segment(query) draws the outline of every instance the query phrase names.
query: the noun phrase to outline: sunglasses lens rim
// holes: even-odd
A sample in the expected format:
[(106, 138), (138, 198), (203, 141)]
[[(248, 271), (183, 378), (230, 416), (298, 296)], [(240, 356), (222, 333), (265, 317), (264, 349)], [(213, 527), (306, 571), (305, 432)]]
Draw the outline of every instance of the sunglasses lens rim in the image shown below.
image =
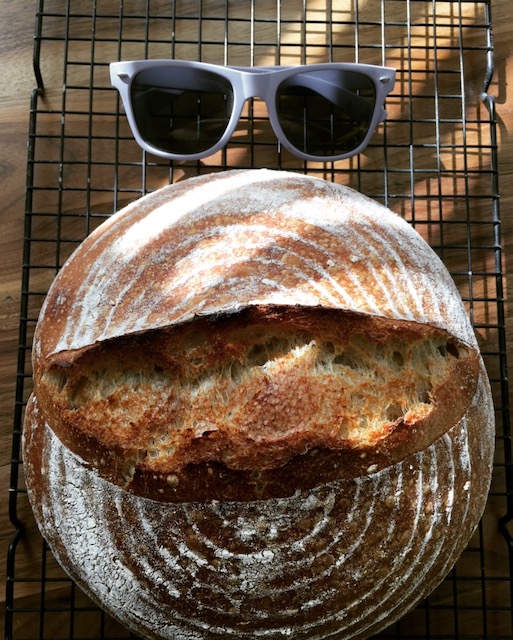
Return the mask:
[[(362, 69), (332, 68), (323, 67), (316, 69), (301, 69), (289, 75), (277, 85), (275, 95), (275, 109), (281, 135), (296, 154), (315, 160), (334, 160), (356, 155), (366, 144), (378, 122), (383, 100), (380, 94), (380, 88), (373, 76)], [(291, 110), (283, 108), (279, 101), (284, 98), (290, 98), (289, 103), (294, 102), (294, 110), (297, 116), (291, 120)], [(317, 112), (316, 118), (305, 117), (306, 109)], [(370, 100), (361, 93), (372, 91)], [(338, 133), (333, 127), (338, 125), (339, 129)]]
[[(197, 160), (216, 153), (226, 145), (235, 130), (245, 102), (252, 98), (262, 98), (267, 105), (270, 122), (278, 139), (288, 151), (304, 160), (327, 162), (353, 157), (363, 151), (369, 143), (378, 124), (386, 119), (385, 100), (395, 85), (396, 70), (390, 67), (357, 63), (326, 63), (281, 67), (234, 67), (194, 61), (162, 60), (127, 61), (111, 62), (110, 67), (111, 81), (121, 94), (127, 117), (136, 141), (145, 150), (155, 155), (172, 160)], [(279, 100), (288, 82), (292, 84), (298, 80), (314, 79), (313, 85), (324, 84), (329, 103), (330, 93), (345, 90), (342, 80), (320, 82), (314, 74), (331, 74), (351, 73), (374, 90), (370, 103), (355, 92), (352, 97), (364, 104), (367, 115), (359, 137), (338, 147), (331, 145), (331, 140), (325, 140), (316, 148), (310, 143), (305, 144), (289, 127), (285, 111), (280, 107)], [(193, 138), (186, 143), (163, 141), (150, 133), (141, 121), (140, 108), (144, 117), (151, 121), (152, 97), (157, 93), (150, 93), (141, 99), (142, 106), (138, 105), (137, 92), (143, 74), (155, 74), (156, 82), (150, 82), (150, 89), (162, 82), (162, 78), (175, 77), (175, 82), (182, 83), (178, 88), (197, 90), (200, 83), (191, 84), (191, 78), (212, 78), (225, 89), (216, 94), (223, 93), (229, 102), (221, 117), (221, 124), (211, 121), (210, 132), (205, 125), (199, 134), (205, 134), (201, 143)], [(185, 123), (198, 122), (185, 109)], [(307, 121), (302, 114), (296, 121), (303, 129)], [(164, 130), (169, 130), (169, 114), (164, 114)], [(342, 127), (343, 117), (338, 124)], [(313, 142), (320, 142), (313, 136)]]
[(136, 71), (132, 77), (129, 89), (129, 97), (134, 121), (140, 137), (153, 152), (157, 151), (170, 157), (183, 158), (204, 157), (217, 147), (223, 146), (233, 114), (235, 93), (233, 85), (227, 77), (214, 71), (201, 68), (175, 65), (162, 66), (158, 65), (145, 67)]

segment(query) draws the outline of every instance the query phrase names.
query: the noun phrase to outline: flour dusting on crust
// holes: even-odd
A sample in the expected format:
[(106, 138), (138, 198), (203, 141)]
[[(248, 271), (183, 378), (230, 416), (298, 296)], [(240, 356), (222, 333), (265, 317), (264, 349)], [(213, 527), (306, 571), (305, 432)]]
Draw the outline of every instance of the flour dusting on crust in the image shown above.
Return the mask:
[(262, 170), (240, 170), (195, 178), (157, 190), (125, 208), (96, 230), (75, 253), (61, 271), (47, 298), (41, 317), (50, 315), (56, 331), (36, 334), (35, 352), (44, 356), (64, 350), (81, 348), (116, 336), (188, 321), (194, 317), (265, 304), (322, 306), (432, 324), (452, 332), (460, 340), (475, 347), (475, 339), (460, 298), (445, 267), (427, 243), (406, 222), (386, 208), (348, 187), (293, 173)]
[[(473, 331), (453, 280), (433, 250), (406, 222), (383, 206), (348, 188), (303, 175), (263, 170), (227, 172), (195, 178), (158, 190), (123, 209), (87, 238), (60, 271), (43, 305), (34, 340), (34, 393), (27, 404), (24, 429), (24, 469), (28, 492), (38, 525), (60, 564), (93, 600), (138, 635), (153, 640), (365, 640), (405, 614), (440, 583), (465, 548), (484, 510), (493, 466), (494, 416), (491, 392)], [(208, 325), (200, 352), (212, 339), (212, 327), (217, 321), (240, 322), (244, 316), (279, 313), (282, 321), (296, 313), (329, 313), (361, 325), (371, 317), (373, 329), (364, 335), (365, 346), (375, 340), (383, 353), (386, 336), (396, 332), (406, 350), (405, 325), (446, 332), (435, 354), (426, 352), (419, 367), (450, 356), (455, 368), (435, 389), (423, 386), (415, 406), (436, 405), (445, 420), (421, 421), (399, 412), (395, 389), (370, 396), (390, 399), (385, 422), (392, 427), (380, 443), (348, 450), (335, 460), (329, 447), (294, 450), (294, 458), (276, 467), (283, 475), (266, 475), (270, 493), (262, 493), (264, 471), (256, 464), (230, 468), (223, 456), (198, 464), (198, 436), (216, 439), (196, 420), (189, 448), (196, 453), (178, 471), (151, 469), (145, 476), (137, 466), (154, 446), (168, 444), (160, 433), (139, 451), (129, 431), (128, 456), (106, 420), (118, 409), (135, 432), (162, 419), (164, 432), (172, 423), (156, 413), (163, 407), (177, 408), (156, 393), (166, 384), (162, 361), (155, 357), (149, 370), (139, 352), (155, 338), (161, 355), (166, 334), (195, 332), (200, 324)], [(141, 370), (151, 372), (147, 405), (126, 384), (117, 396), (108, 388), (109, 380), (128, 380), (141, 388)], [(140, 479), (149, 491), (136, 495), (113, 483), (109, 464), (130, 481)], [(292, 381), (294, 406), (305, 408), (311, 379), (304, 374), (304, 388)], [(345, 414), (362, 415), (362, 395), (343, 403), (341, 394), (335, 398)], [(336, 362), (335, 342), (322, 335), (324, 365)], [(64, 408), (76, 420), (60, 431), (58, 394), (66, 396)], [(257, 435), (268, 422), (279, 434), (278, 421), (269, 420), (269, 406), (262, 401), (264, 415), (255, 417)], [(124, 392), (148, 420), (137, 424), (122, 402)], [(387, 357), (404, 373), (407, 357), (394, 346)], [(108, 434), (107, 447), (94, 439), (90, 427), (95, 420)], [(230, 494), (248, 476), (260, 492)], [(305, 355), (313, 342), (299, 323), (303, 342), (292, 342)], [(186, 486), (181, 500), (166, 502), (161, 481), (170, 493)], [(129, 346), (120, 370), (104, 368), (111, 359), (118, 366), (123, 341)], [(278, 369), (278, 351), (270, 349), (268, 362), (254, 366)], [(82, 400), (97, 392), (104, 413)], [(234, 349), (235, 340), (222, 342), (218, 325), (216, 348)], [(230, 365), (226, 388), (237, 381), (237, 368)], [(393, 371), (396, 388), (413, 384), (411, 374), (404, 383)], [(392, 434), (398, 437), (400, 455), (392, 455)], [(377, 346), (369, 375), (376, 379)], [(261, 331), (259, 346), (274, 344)], [(204, 376), (184, 376), (185, 381), (210, 380)], [(290, 490), (280, 492), (290, 475)], [(199, 386), (189, 385), (195, 398)], [(328, 393), (316, 393), (326, 403)]]
[[(225, 503), (215, 500), (205, 504), (163, 504), (132, 495), (104, 480), (84, 462), (66, 449), (39, 418), (36, 399), (29, 402), (30, 429), (26, 446), (28, 460), (33, 447), (42, 446), (42, 469), (27, 468), (31, 499), (41, 528), (59, 561), (91, 596), (132, 629), (151, 638), (210, 640), (225, 638), (267, 638), (275, 640), (288, 636), (301, 639), (365, 638), (412, 607), (425, 592), (426, 585), (440, 581), (461, 552), (478, 519), (487, 494), (473, 494), (483, 460), (489, 464), (492, 448), (482, 447), (478, 454), (471, 441), (481, 437), (470, 424), (474, 414), (492, 411), (486, 397), (486, 383), (482, 380), (469, 414), (429, 448), (388, 469), (349, 481), (336, 481), (287, 498), (245, 503)], [(389, 523), (385, 530), (375, 525), (384, 520)]]

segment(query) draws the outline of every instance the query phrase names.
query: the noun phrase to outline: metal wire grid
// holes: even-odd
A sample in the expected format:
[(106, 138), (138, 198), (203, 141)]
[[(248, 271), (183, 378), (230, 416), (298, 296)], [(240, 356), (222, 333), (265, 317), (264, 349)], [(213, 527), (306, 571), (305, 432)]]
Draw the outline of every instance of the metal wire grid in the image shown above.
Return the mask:
[[(30, 345), (38, 311), (55, 273), (78, 244), (107, 217), (133, 199), (156, 188), (192, 175), (237, 167), (268, 167), (305, 172), (350, 185), (387, 205), (409, 220), (438, 252), (454, 277), (473, 321), (490, 376), (496, 406), (498, 435), (494, 479), (486, 513), (470, 544), (451, 574), (423, 604), (377, 638), (495, 640), (513, 637), (512, 608), (513, 558), (509, 525), (513, 511), (513, 472), (510, 442), (503, 301), (494, 102), (488, 91), (493, 71), (490, 1), (464, 0), (289, 0), (285, 3), (267, 0), (116, 0), (90, 0), (79, 3), (39, 0), (36, 11), (34, 66), (38, 86), (31, 100), (20, 338), (9, 511), (16, 530), (8, 555), (6, 638), (128, 638), (133, 636), (100, 610), (63, 574), (36, 530), (24, 490), (20, 444), (24, 407), (31, 389)], [(260, 100), (251, 100), (228, 148), (201, 162), (172, 164), (144, 154), (133, 141), (115, 92), (109, 86), (107, 65), (111, 60), (172, 57), (238, 65), (283, 64), (328, 61), (357, 61), (396, 66), (399, 80), (387, 103), (388, 118), (362, 156), (331, 164), (301, 162), (281, 149), (270, 130)], [(63, 60), (59, 69), (45, 61)], [(40, 570), (34, 575), (35, 557)]]

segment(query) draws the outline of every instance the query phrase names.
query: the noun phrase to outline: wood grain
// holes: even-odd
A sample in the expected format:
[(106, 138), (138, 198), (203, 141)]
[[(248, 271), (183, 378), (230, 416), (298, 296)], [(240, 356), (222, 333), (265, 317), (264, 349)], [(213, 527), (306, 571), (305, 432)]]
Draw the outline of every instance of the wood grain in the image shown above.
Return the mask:
[(15, 397), (19, 316), (20, 311), (22, 258), (27, 137), (30, 93), (34, 84), (31, 65), (34, 18), (23, 1), (2, 3), (3, 18), (0, 22), (0, 58), (3, 70), (0, 76), (0, 169), (1, 191), (0, 220), (0, 435), (0, 485), (2, 489), (0, 504), (0, 595), (3, 615), (5, 578), (6, 552), (13, 530), (8, 518), (8, 493), (12, 442), (13, 412)]
[[(24, 0), (3, 0), (0, 27), (0, 172), (1, 186), (0, 227), (0, 416), (0, 485), (2, 489), (0, 504), (0, 600), (3, 611), (5, 578), (6, 550), (13, 534), (8, 515), (8, 491), (10, 472), (12, 433), (16, 380), (18, 334), (22, 277), (27, 138), (31, 92), (35, 85), (32, 67), (34, 16), (32, 5)], [(513, 339), (513, 321), (508, 298), (513, 282), (513, 143), (511, 133), (513, 129), (513, 51), (511, 45), (511, 0), (493, 0), (494, 45), (496, 71), (490, 91), (496, 98), (499, 144), (499, 174), (503, 253), (505, 271), (506, 319), (509, 359), (511, 363)], [(27, 538), (19, 553), (18, 572), (19, 577), (29, 577), (40, 573), (40, 549), (33, 533), (34, 525), (30, 524)], [(485, 556), (492, 561), (493, 567), (507, 562), (505, 549), (496, 546), (496, 541), (487, 539), (483, 543)], [(27, 605), (39, 603), (38, 583), (27, 583), (18, 597)], [(61, 48), (48, 48), (45, 66), (48, 87), (59, 85), (52, 76), (52, 55), (61, 56)], [(498, 635), (506, 631), (511, 620), (496, 614), (489, 631)], [(55, 582), (49, 592), (48, 603), (59, 604), (67, 587)], [(503, 506), (499, 499), (491, 497), (488, 518), (493, 520), (502, 514)], [(494, 594), (498, 605), (509, 603), (506, 585), (498, 584)], [(474, 623), (471, 607), (466, 617), (460, 621), (460, 631), (470, 633)], [(22, 501), (19, 508), (31, 523), (28, 505)], [(48, 92), (48, 102), (58, 99), (58, 93)], [(47, 634), (53, 632), (51, 619), (48, 623)], [(440, 591), (437, 597), (443, 605), (444, 593)], [(482, 73), (482, 68), (477, 64), (475, 74)], [(59, 568), (55, 567), (55, 576), (60, 576)], [(48, 570), (52, 573), (54, 565), (49, 563)], [(21, 635), (30, 636), (30, 630)], [(451, 595), (445, 594), (449, 603)]]

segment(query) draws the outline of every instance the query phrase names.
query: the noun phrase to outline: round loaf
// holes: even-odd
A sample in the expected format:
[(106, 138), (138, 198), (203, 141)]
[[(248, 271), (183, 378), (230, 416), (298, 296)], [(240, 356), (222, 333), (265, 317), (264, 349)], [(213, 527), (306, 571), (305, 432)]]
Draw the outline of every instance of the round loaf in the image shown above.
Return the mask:
[(486, 373), (463, 303), (447, 270), (423, 239), (399, 216), (351, 189), (299, 174), (252, 170), (226, 172), (190, 179), (143, 197), (109, 219), (83, 242), (59, 273), (46, 298), (36, 329), (33, 353), (34, 388), (25, 417), (24, 464), (29, 494), (39, 527), (62, 566), (93, 599), (142, 638), (208, 640), (226, 638), (365, 639), (402, 616), (442, 580), (466, 546), (484, 510), (491, 476), (495, 417)]

